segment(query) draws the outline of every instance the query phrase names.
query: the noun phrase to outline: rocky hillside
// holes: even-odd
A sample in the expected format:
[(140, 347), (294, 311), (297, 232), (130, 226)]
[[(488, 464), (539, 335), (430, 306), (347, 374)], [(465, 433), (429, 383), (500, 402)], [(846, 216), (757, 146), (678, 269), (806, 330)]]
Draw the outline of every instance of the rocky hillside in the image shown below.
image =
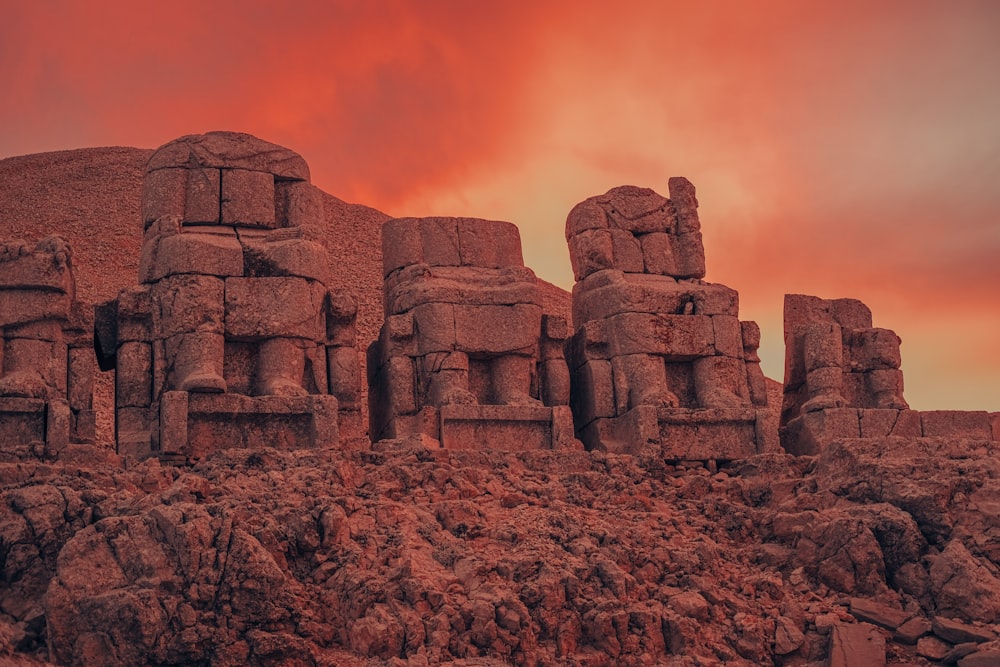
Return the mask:
[(895, 440), (838, 443), (820, 458), (765, 454), (720, 470), (596, 453), (524, 454), (413, 451), (323, 452), (229, 451), (189, 469), (162, 467), (155, 461), (125, 464), (95, 448), (71, 448), (56, 462), (12, 461), (0, 465), (0, 563), (3, 567), (0, 636), (6, 660), (44, 658), (66, 665), (250, 664), (255, 665), (826, 665), (935, 664), (994, 665), (999, 657), (1000, 464), (984, 442)]

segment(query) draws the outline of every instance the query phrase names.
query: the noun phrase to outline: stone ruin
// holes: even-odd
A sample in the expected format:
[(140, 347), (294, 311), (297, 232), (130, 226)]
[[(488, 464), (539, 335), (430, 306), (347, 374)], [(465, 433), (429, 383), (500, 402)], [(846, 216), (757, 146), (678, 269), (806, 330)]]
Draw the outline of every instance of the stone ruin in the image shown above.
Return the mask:
[(286, 449), (336, 445), (341, 438), (363, 435), (358, 397), (360, 392), (359, 360), (355, 342), (356, 301), (350, 293), (328, 289), (328, 254), (319, 240), (323, 213), (319, 190), (310, 185), (308, 166), (297, 153), (244, 134), (217, 132), (177, 139), (158, 149), (148, 161), (143, 188), (142, 215), (145, 228), (137, 286), (123, 290), (115, 301), (98, 308), (96, 344), (103, 369), (116, 367), (116, 437), (120, 453), (174, 460), (195, 460), (215, 448), (268, 446)]
[(566, 232), (576, 282), (572, 292), (575, 331), (566, 348), (571, 373), (572, 405), (578, 435), (588, 448), (624, 453), (650, 452), (667, 460), (731, 460), (745, 457), (764, 449), (767, 392), (757, 353), (760, 336), (757, 324), (738, 320), (738, 293), (723, 285), (704, 282), (705, 260), (694, 188), (685, 178), (670, 178), (668, 200), (650, 189), (622, 186), (574, 206), (567, 219)]
[(912, 411), (903, 397), (903, 375), (901, 370), (900, 339), (892, 330), (873, 327), (872, 314), (866, 305), (855, 299), (824, 299), (814, 296), (787, 294), (784, 301), (785, 374), (779, 433), (783, 449), (795, 455), (815, 455), (833, 440), (864, 438), (902, 437), (908, 439), (946, 436), (988, 441), (1000, 439), (1000, 414), (975, 411)]
[(56, 453), (70, 443), (93, 443), (95, 436), (95, 415), (93, 409), (93, 381), (95, 366), (92, 348), (92, 313), (76, 299), (71, 251), (62, 238), (51, 236), (33, 245), (22, 240), (0, 241), (0, 441), (5, 447), (12, 443), (43, 442), (47, 451)]
[[(309, 183), (308, 167), (299, 154), (245, 134), (216, 132), (174, 140), (154, 152), (145, 171), (142, 207), (144, 232), (137, 284), (93, 311), (76, 300), (70, 250), (61, 238), (0, 242), (0, 443), (43, 443), (49, 453), (96, 439), (93, 403), (94, 348), (102, 370), (115, 369), (115, 438), (119, 453), (178, 462), (199, 459), (214, 449), (342, 447), (365, 440), (353, 294), (330, 287), (322, 194)], [(757, 350), (761, 333), (754, 322), (739, 321), (737, 291), (704, 281), (705, 259), (694, 187), (684, 178), (671, 178), (668, 200), (652, 190), (625, 185), (579, 203), (567, 217), (566, 234), (576, 281), (572, 296), (573, 329), (563, 317), (545, 313), (539, 282), (523, 262), (518, 228), (509, 223), (463, 218), (392, 219), (383, 226), (384, 325), (368, 352), (369, 440), (374, 443), (505, 450), (582, 448), (658, 456), (669, 461), (729, 461), (778, 446)], [(785, 295), (785, 391), (780, 414), (780, 444), (793, 455), (816, 455), (833, 440), (893, 437), (1000, 441), (1000, 413), (910, 410), (904, 398), (898, 336), (872, 325), (871, 311), (858, 300)]]
[(378, 340), (368, 348), (370, 440), (415, 440), (431, 447), (462, 448), (473, 446), (503, 450), (581, 448), (574, 436), (569, 401), (569, 378), (562, 347), (569, 330), (564, 318), (544, 314), (537, 278), (523, 263), (519, 233), (512, 223), (464, 218), (406, 218), (387, 221), (383, 227), (383, 256), (385, 321)]

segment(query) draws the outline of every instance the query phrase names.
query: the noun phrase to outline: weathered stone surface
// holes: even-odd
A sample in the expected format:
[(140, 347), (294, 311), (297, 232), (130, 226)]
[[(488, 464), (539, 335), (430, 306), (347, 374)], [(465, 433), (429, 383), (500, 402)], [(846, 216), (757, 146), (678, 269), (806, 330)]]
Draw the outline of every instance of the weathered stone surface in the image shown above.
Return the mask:
[(894, 640), (903, 644), (914, 645), (922, 637), (930, 633), (932, 628), (930, 621), (921, 616), (915, 616), (897, 627), (894, 634)]
[[(635, 453), (660, 449), (667, 458), (724, 459), (743, 456), (758, 451), (756, 412), (751, 408), (749, 424), (706, 424), (702, 426), (712, 433), (707, 446), (696, 446), (698, 426), (676, 443), (657, 445), (662, 437), (655, 416), (656, 407), (694, 410), (748, 408), (767, 404), (767, 389), (756, 352), (759, 342), (759, 329), (748, 329), (738, 320), (738, 294), (729, 288), (690, 279), (704, 276), (704, 258), (693, 188), (684, 178), (672, 182), (683, 200), (682, 213), (673, 202), (648, 189), (624, 186), (580, 203), (567, 217), (566, 234), (577, 280), (573, 293), (573, 314), (577, 330), (566, 349), (574, 380), (571, 386), (577, 429), (590, 447)], [(655, 412), (626, 416), (627, 411), (648, 408)]]
[(93, 376), (96, 371), (93, 354), (84, 353), (92, 344), (93, 314), (76, 301), (71, 250), (61, 237), (50, 236), (32, 244), (23, 240), (0, 241), (0, 396), (12, 399), (41, 399), (41, 412), (18, 401), (5, 403), (6, 415), (0, 414), (5, 438), (0, 438), (1, 445), (12, 449), (35, 440), (42, 442), (50, 452), (61, 451), (71, 442), (94, 442)]
[(950, 648), (948, 644), (935, 637), (922, 637), (917, 641), (916, 648), (917, 654), (934, 661), (940, 661), (946, 656)]
[[(175, 462), (202, 457), (214, 446), (266, 446), (269, 437), (307, 447), (337, 444), (338, 396), (346, 419), (359, 422), (360, 373), (355, 344), (357, 300), (343, 291), (328, 291), (329, 261), (314, 219), (324, 215), (321, 197), (308, 183), (308, 170), (300, 157), (288, 150), (236, 132), (183, 137), (158, 149), (148, 163), (143, 213), (146, 229), (139, 267), (140, 279), (147, 287), (122, 291), (117, 302), (101, 306), (95, 342), (103, 368), (119, 363), (116, 405), (120, 446), (135, 456), (157, 453)], [(223, 394), (219, 402), (270, 397), (234, 413), (246, 437), (233, 439), (221, 428), (224, 410), (187, 412), (188, 394)], [(283, 425), (269, 433), (266, 417), (252, 418), (255, 405), (270, 415), (311, 396), (308, 410), (288, 440)], [(351, 437), (361, 434), (355, 425)]]
[(221, 224), (254, 227), (275, 227), (274, 177), (270, 172), (228, 168), (221, 171), (221, 192), (220, 196), (221, 214)]
[(931, 628), (934, 634), (942, 639), (954, 644), (969, 642), (982, 643), (996, 640), (997, 636), (994, 632), (986, 628), (978, 627), (953, 619), (941, 616), (935, 616), (931, 622)]
[(850, 612), (857, 620), (868, 622), (888, 630), (894, 631), (911, 618), (912, 614), (879, 603), (868, 599), (855, 597), (850, 599)]
[(1000, 664), (1000, 649), (988, 649), (986, 650), (972, 652), (958, 660), (958, 667), (995, 667)]
[[(434, 440), (449, 448), (459, 438), (483, 435), (484, 447), (515, 448), (562, 448), (566, 430), (572, 431), (572, 421), (554, 417), (556, 406), (565, 406), (569, 399), (569, 373), (561, 350), (567, 332), (554, 321), (543, 320), (541, 295), (534, 273), (522, 265), (518, 229), (509, 223), (461, 218), (406, 218), (388, 221), (383, 228), (383, 249), (386, 319), (379, 339), (368, 350), (370, 431), (372, 439)], [(451, 410), (469, 409), (479, 417), (453, 418), (454, 426), (446, 428), (445, 415)], [(544, 412), (545, 418), (501, 417), (523, 408)], [(480, 415), (496, 413), (495, 421)]]
[(992, 434), (989, 414), (984, 411), (960, 411), (943, 410), (920, 412), (922, 435), (926, 437), (955, 437), (984, 440), (992, 440)]
[(237, 339), (254, 339), (274, 337), (289, 337), (319, 340), (324, 338), (326, 327), (321, 315), (327, 289), (322, 285), (305, 279), (292, 277), (270, 277), (266, 278), (230, 278), (225, 281), (225, 329), (228, 335)]
[(873, 626), (866, 623), (857, 624), (838, 624), (833, 627), (830, 643), (830, 667), (883, 667), (886, 663), (886, 647), (885, 640), (879, 631)]

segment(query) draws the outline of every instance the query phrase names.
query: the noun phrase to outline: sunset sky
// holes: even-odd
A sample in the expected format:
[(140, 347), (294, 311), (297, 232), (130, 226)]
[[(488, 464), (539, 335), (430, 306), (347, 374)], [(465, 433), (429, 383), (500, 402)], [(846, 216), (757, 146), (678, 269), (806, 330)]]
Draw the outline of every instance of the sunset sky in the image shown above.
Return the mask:
[(1000, 409), (1000, 1), (706, 0), (702, 2), (470, 1), (111, 1), (0, 0), (0, 157), (72, 148), (118, 145), (153, 148), (181, 135), (220, 129), (245, 131), (299, 151), (311, 166), (314, 183), (333, 195), (396, 215), (460, 215), (509, 220), (521, 228), (526, 263), (540, 276), (568, 289), (573, 285), (563, 230), (566, 214), (576, 202), (625, 183), (665, 190), (669, 176), (686, 175), (698, 189), (710, 280), (740, 290), (742, 318), (760, 322), (765, 373), (783, 378), (782, 299), (785, 292), (863, 299), (872, 309), (876, 323), (901, 335), (907, 398), (915, 409)]

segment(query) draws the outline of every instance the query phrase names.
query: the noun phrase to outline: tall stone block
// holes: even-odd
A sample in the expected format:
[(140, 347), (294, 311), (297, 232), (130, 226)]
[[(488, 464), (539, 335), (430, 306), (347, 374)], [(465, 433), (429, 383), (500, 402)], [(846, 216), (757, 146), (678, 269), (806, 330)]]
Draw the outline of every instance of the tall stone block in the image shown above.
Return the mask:
[[(315, 239), (321, 210), (304, 161), (292, 151), (244, 134), (218, 132), (180, 138), (156, 150), (148, 162), (143, 195), (144, 238), (138, 286), (123, 291), (116, 302), (100, 306), (95, 338), (102, 367), (117, 367), (116, 416), (119, 451), (139, 457), (154, 455), (175, 462), (199, 459), (219, 447), (261, 447), (303, 448), (337, 446), (341, 439), (356, 441), (363, 436), (358, 399), (360, 383), (355, 334), (356, 301), (348, 292), (328, 290), (328, 252)], [(232, 436), (233, 427), (244, 435)]]
[(32, 442), (42, 442), (51, 453), (60, 450), (70, 443), (94, 443), (95, 421), (93, 409), (93, 377), (96, 370), (92, 349), (93, 312), (76, 300), (71, 250), (62, 238), (52, 236), (33, 243), (22, 240), (0, 241), (0, 435), (0, 445), (17, 449)]
[(578, 448), (568, 407), (570, 381), (562, 347), (569, 332), (563, 319), (543, 314), (541, 295), (533, 272), (523, 266), (518, 229), (510, 223), (462, 218), (406, 218), (387, 221), (382, 228), (386, 318), (379, 339), (368, 349), (369, 431), (373, 442), (406, 440), (446, 448), (530, 449)]
[(577, 282), (573, 290), (574, 333), (565, 350), (572, 375), (571, 400), (577, 432), (588, 448), (628, 453), (654, 453), (670, 460), (728, 460), (745, 457), (763, 449), (762, 424), (767, 401), (766, 386), (757, 355), (760, 335), (755, 323), (738, 320), (738, 294), (725, 286), (704, 283), (705, 262), (693, 185), (681, 178), (669, 180), (671, 198), (665, 198), (650, 189), (624, 185), (583, 201), (570, 211), (566, 224), (566, 236)]
[[(784, 297), (784, 333), (786, 352), (784, 390), (780, 427), (782, 445), (787, 451), (797, 454), (816, 454), (833, 438), (875, 437), (875, 435), (903, 434), (903, 416), (910, 411), (903, 395), (902, 373), (900, 369), (900, 340), (892, 330), (873, 328), (871, 310), (857, 299), (824, 299), (812, 296), (790, 294)], [(897, 426), (880, 427), (883, 422)]]

